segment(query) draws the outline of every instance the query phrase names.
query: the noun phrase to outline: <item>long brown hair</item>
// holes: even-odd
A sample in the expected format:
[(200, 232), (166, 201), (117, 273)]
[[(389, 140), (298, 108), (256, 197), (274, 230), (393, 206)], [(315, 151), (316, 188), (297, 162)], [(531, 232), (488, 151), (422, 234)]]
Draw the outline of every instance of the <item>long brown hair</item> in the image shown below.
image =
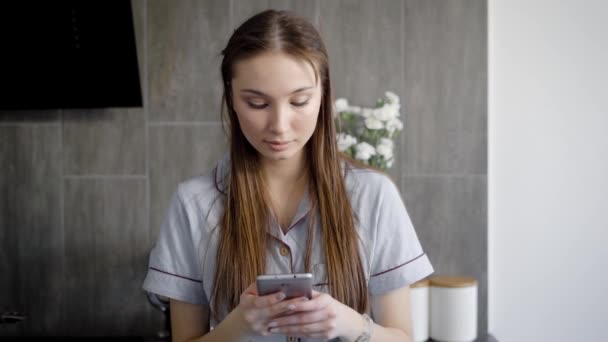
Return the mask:
[[(310, 226), (319, 220), (328, 274), (329, 292), (334, 298), (360, 312), (364, 312), (368, 306), (367, 288), (352, 208), (346, 190), (341, 166), (342, 156), (337, 149), (333, 110), (333, 100), (326, 48), (317, 30), (307, 21), (287, 11), (267, 10), (252, 17), (242, 24), (233, 34), (224, 50), (221, 68), (224, 90), (223, 107), (223, 119), (227, 124), (230, 141), (230, 171), (227, 181), (225, 208), (220, 225), (212, 309), (215, 319), (224, 309), (230, 312), (238, 305), (241, 293), (265, 270), (267, 247), (267, 233), (270, 215), (268, 195), (266, 190), (257, 152), (242, 133), (233, 105), (233, 97), (231, 85), (235, 63), (264, 52), (279, 51), (308, 62), (315, 71), (316, 80), (322, 82), (322, 98), (316, 128), (311, 138), (305, 146), (310, 178), (311, 209)], [(312, 238), (309, 233), (305, 265), (306, 271), (310, 272)], [(314, 216), (318, 209), (320, 218)]]

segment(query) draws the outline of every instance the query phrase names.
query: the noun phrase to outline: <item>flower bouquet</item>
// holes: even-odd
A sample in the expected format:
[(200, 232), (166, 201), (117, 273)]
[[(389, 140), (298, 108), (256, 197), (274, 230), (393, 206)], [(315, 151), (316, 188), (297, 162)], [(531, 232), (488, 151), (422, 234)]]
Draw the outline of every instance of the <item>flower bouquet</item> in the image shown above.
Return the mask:
[(349, 105), (346, 99), (340, 98), (335, 101), (336, 116), (338, 131), (337, 137), (338, 149), (353, 158), (373, 167), (385, 170), (389, 169), (393, 164), (394, 158), (393, 152), (394, 148), (393, 138), (403, 129), (403, 124), (400, 118), (400, 99), (395, 93), (387, 91), (384, 98), (378, 99), (374, 108), (363, 108)]

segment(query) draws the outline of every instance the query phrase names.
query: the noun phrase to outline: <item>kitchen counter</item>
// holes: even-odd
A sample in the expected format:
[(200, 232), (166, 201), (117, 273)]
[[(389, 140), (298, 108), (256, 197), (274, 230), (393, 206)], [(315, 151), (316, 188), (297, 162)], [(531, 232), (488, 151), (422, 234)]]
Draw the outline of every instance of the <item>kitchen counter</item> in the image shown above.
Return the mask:
[[(169, 339), (161, 339), (154, 337), (63, 337), (41, 336), (35, 337), (0, 337), (0, 342), (3, 341), (7, 342), (10, 341), (51, 341), (82, 342), (169, 342)], [(475, 342), (499, 342), (494, 337), (488, 334), (475, 340)], [(427, 342), (432, 342), (432, 339)]]
[[(497, 342), (499, 341), (492, 336), (493, 335), (488, 334), (488, 335), (477, 338), (474, 342)], [(430, 339), (426, 342), (432, 342), (435, 340)]]
[(498, 340), (491, 335), (489, 334), (483, 337), (478, 338), (475, 342), (498, 342)]
[[(489, 333), (488, 335), (481, 337), (480, 337), (473, 342), (498, 342), (498, 340), (491, 335)], [(151, 339), (147, 339), (143, 342), (167, 342), (170, 340), (165, 340), (159, 339), (149, 338)], [(434, 342), (432, 341), (434, 340), (430, 339), (426, 342)]]

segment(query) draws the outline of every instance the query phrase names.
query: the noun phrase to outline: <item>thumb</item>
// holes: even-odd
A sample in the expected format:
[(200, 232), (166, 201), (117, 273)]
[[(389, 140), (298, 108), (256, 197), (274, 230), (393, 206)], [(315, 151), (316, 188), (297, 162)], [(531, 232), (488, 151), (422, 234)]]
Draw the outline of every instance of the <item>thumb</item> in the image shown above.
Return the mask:
[(256, 282), (254, 282), (248, 286), (243, 293), (243, 294), (247, 295), (251, 295), (258, 296), (258, 294)]
[(323, 294), (324, 294), (324, 293), (316, 291), (317, 290), (312, 290), (312, 298), (316, 298)]
[(246, 303), (246, 305), (253, 305), (254, 302), (257, 297), (257, 287), (255, 283), (254, 283), (250, 285), (241, 293), (240, 298), (241, 303)]

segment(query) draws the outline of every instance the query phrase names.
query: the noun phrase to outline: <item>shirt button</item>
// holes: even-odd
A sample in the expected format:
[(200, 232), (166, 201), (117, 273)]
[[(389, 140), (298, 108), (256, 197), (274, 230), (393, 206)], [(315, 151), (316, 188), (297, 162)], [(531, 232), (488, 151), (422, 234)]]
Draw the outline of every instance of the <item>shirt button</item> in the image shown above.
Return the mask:
[(289, 251), (287, 247), (283, 246), (281, 246), (279, 250), (280, 254), (283, 256), (287, 256), (289, 255)]
[(287, 339), (288, 342), (296, 342), (296, 337), (290, 336), (288, 336)]

